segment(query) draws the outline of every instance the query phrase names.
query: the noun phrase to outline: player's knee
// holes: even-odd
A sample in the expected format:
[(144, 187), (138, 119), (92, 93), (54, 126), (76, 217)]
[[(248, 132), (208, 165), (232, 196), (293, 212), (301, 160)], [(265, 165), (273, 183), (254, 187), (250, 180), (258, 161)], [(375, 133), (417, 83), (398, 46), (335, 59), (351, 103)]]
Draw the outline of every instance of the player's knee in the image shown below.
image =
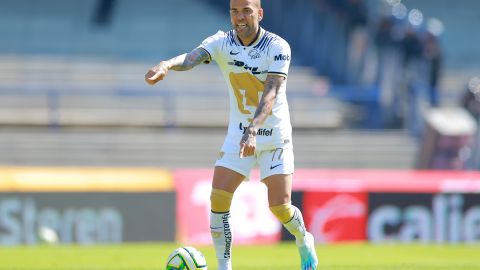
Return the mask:
[(214, 212), (228, 212), (230, 209), (231, 202), (234, 194), (220, 189), (214, 189), (216, 188), (212, 189), (210, 200), (211, 198), (211, 210)]
[(287, 203), (275, 206), (271, 206), (270, 209), (273, 214), (277, 217), (279, 221), (283, 223), (288, 223), (286, 222), (290, 221), (294, 214), (294, 208), (291, 204), (290, 202)]

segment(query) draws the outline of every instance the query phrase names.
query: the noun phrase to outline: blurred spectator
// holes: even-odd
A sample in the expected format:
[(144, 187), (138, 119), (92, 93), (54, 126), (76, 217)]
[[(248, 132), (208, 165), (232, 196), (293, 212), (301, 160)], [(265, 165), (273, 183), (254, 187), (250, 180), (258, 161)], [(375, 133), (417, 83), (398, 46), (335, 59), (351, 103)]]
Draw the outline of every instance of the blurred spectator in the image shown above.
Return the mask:
[(393, 45), (392, 33), (393, 24), (393, 20), (392, 18), (388, 16), (380, 17), (375, 34), (375, 38), (374, 36), (376, 46), (380, 49), (384, 49), (386, 47)]
[(366, 26), (367, 24), (368, 19), (367, 8), (363, 0), (349, 0), (347, 1), (346, 10), (349, 22), (349, 29), (353, 29), (359, 26), (362, 27)]
[(366, 55), (367, 47), (369, 38), (367, 29), (368, 15), (366, 4), (361, 0), (348, 0), (345, 7), (347, 18), (347, 40), (348, 46), (347, 57), (347, 68), (348, 82), (351, 84), (358, 84), (363, 76), (362, 72)]
[(104, 27), (109, 26), (112, 20), (113, 15), (115, 6), (117, 1), (115, 0), (98, 0), (95, 13), (94, 16), (94, 22), (96, 26)]
[(383, 72), (388, 58), (389, 53), (393, 48), (394, 44), (393, 35), (392, 37), (394, 23), (393, 18), (389, 16), (384, 16), (379, 19), (374, 36), (374, 40), (376, 48), (377, 56), (377, 71), (376, 82), (379, 84), (383, 76)]
[[(387, 128), (408, 128), (412, 130), (421, 130), (422, 111), (429, 106), (439, 106), (438, 90), (441, 73), (443, 55), (438, 37), (439, 33), (427, 32), (423, 30), (426, 25), (420, 21), (411, 21), (408, 17), (408, 8), (403, 5), (386, 4), (385, 12), (378, 14), (368, 8), (373, 7), (366, 0), (300, 0), (294, 4), (284, 1), (263, 1), (264, 8), (276, 11), (271, 18), (265, 18), (264, 22), (273, 32), (284, 33), (286, 38), (297, 42), (293, 42), (292, 50), (296, 51), (298, 61), (314, 67), (318, 75), (327, 77), (333, 85), (344, 85), (353, 86), (349, 89), (358, 89), (372, 83), (375, 90), (379, 92), (379, 103), (382, 110), (381, 120)], [(300, 28), (284, 20), (285, 10), (293, 17), (301, 18), (305, 25)], [(350, 100), (358, 98), (364, 101), (367, 94), (353, 90), (352, 93), (345, 93), (346, 100)], [(371, 33), (369, 27), (374, 20), (378, 22)], [(370, 47), (374, 43), (375, 48)]]
[(439, 106), (438, 87), (438, 83), (440, 78), (443, 58), (441, 49), (438, 38), (428, 31), (425, 36), (423, 45), (424, 49), (424, 57), (427, 63), (428, 73), (429, 91), (430, 105), (435, 106)]
[(403, 109), (402, 111), (403, 96), (402, 85), (404, 81), (402, 77), (404, 73), (402, 63), (401, 38), (403, 38), (402, 23), (390, 15), (386, 15), (379, 18), (373, 38), (375, 43), (377, 60), (375, 62), (376, 66), (375, 70), (374, 81), (379, 88), (380, 94), (380, 102), (383, 109), (382, 118), (386, 128), (403, 128)]
[(480, 121), (480, 78), (476, 77), (473, 77), (469, 82), (467, 86), (463, 96), (461, 102), (462, 107), (466, 109), (477, 121), (477, 122)]
[(413, 136), (420, 137), (423, 129), (423, 124), (422, 115), (426, 108), (430, 105), (428, 95), (429, 90), (428, 83), (428, 74), (424, 57), (424, 45), (419, 30), (410, 24), (405, 27), (405, 34), (403, 39), (401, 42), (401, 46), (403, 53), (402, 66), (403, 64), (403, 79), (405, 83), (400, 91), (402, 91), (403, 112), (402, 115), (405, 121), (405, 126)]
[(477, 133), (472, 144), (472, 150), (473, 152), (469, 164), (471, 169), (480, 170), (480, 77), (473, 77), (468, 83), (463, 97), (461, 101), (461, 105), (473, 116), (477, 123)]
[(404, 68), (410, 68), (410, 64), (416, 60), (419, 60), (423, 55), (423, 46), (417, 32), (411, 26), (407, 26), (405, 30), (405, 34), (404, 38), (401, 43), (402, 48), (403, 52), (403, 64)]

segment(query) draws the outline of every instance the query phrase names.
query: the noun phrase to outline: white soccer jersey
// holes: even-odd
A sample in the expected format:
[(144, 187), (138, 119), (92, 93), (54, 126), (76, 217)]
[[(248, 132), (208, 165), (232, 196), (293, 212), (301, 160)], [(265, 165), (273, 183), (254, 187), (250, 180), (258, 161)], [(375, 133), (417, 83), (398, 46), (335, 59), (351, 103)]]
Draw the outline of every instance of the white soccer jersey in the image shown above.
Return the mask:
[[(243, 45), (233, 29), (228, 32), (220, 31), (204, 40), (200, 46), (210, 54), (210, 59), (217, 62), (226, 81), (229, 89), (230, 110), (228, 132), (222, 147), (222, 152), (238, 152), (241, 138), (254, 116), (255, 112), (263, 93), (265, 80), (268, 74), (278, 74), (287, 78), (291, 56), (290, 45), (282, 38), (261, 28), (257, 37), (251, 45)], [(279, 91), (273, 106), (272, 111), (258, 131), (256, 138), (258, 151), (278, 148), (291, 144), (291, 136), (292, 130), (286, 94), (286, 81)]]

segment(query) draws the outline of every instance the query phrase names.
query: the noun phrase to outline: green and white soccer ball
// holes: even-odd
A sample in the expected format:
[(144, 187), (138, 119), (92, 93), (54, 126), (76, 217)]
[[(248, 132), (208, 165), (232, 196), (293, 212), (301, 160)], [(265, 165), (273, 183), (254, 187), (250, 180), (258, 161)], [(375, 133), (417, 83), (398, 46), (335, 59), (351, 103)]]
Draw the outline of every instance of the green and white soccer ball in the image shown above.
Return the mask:
[(166, 270), (207, 270), (207, 264), (205, 258), (201, 252), (192, 247), (181, 247), (174, 250), (168, 257), (166, 265)]

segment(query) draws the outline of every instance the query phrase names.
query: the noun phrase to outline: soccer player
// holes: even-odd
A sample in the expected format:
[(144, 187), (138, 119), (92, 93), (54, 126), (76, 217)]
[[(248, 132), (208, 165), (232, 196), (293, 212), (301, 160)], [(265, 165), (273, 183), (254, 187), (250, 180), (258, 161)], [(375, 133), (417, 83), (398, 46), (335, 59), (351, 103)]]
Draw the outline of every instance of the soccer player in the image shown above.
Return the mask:
[(294, 171), (294, 157), (292, 143), (292, 130), (286, 95), (286, 84), (291, 55), (289, 44), (279, 36), (263, 29), (258, 25), (264, 15), (260, 0), (230, 0), (230, 16), (233, 29), (225, 33), (221, 31), (207, 38), (196, 48), (190, 52), (159, 63), (146, 73), (145, 80), (152, 85), (163, 79), (169, 70), (182, 71), (189, 70), (203, 62), (208, 63), (213, 60), (218, 64), (227, 83), (229, 92), (230, 108), (228, 131), (215, 166), (212, 185), (210, 225), (211, 233), (216, 252), (219, 270), (232, 270), (231, 258), (232, 234), (230, 223), (230, 206), (233, 195), (238, 186), (248, 177), (252, 168), (258, 163), (262, 181), (267, 186), (269, 206), (272, 212), (295, 238), (300, 255), (302, 270), (316, 269), (318, 262), (315, 250), (313, 236), (306, 230), (300, 210), (291, 204), (292, 175)]

